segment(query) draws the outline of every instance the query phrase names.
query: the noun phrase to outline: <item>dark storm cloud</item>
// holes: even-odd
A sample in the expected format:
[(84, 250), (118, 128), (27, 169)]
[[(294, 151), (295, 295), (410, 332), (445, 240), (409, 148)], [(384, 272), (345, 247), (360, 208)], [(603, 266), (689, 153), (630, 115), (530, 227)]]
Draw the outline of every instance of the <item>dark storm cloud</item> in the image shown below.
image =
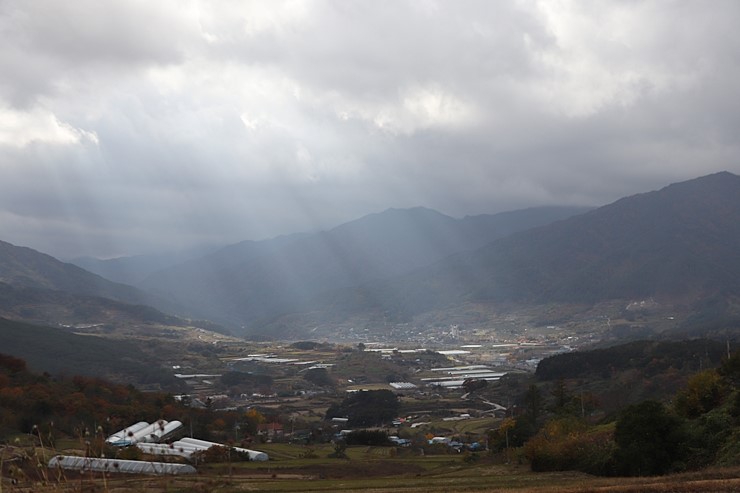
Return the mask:
[(0, 31), (9, 41), (0, 53), (0, 218), (5, 240), (65, 256), (130, 254), (207, 243), (225, 243), (329, 226), (389, 207), (427, 206), (456, 216), (546, 204), (600, 205), (624, 196), (723, 169), (740, 173), (740, 102), (736, 96), (740, 39), (734, 34), (740, 11), (738, 2), (593, 2), (394, 2), (295, 1), (275, 2), (57, 2), (0, 1)]

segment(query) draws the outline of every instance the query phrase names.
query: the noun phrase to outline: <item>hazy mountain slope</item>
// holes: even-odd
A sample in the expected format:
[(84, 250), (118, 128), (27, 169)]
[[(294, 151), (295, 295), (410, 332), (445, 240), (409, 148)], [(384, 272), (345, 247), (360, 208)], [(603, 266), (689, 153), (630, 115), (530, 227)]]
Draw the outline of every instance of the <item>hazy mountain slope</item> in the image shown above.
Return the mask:
[(182, 326), (187, 322), (161, 312), (149, 306), (122, 303), (106, 298), (73, 294), (64, 291), (25, 287), (14, 287), (0, 282), (0, 317), (45, 325), (73, 325), (90, 323), (115, 325), (138, 324), (158, 324)]
[(151, 275), (140, 287), (189, 307), (192, 315), (241, 324), (290, 312), (308, 310), (318, 294), (336, 289), (354, 286), (374, 280), (385, 279), (431, 264), (453, 253), (476, 248), (510, 233), (583, 212), (584, 208), (543, 208), (492, 215), (475, 216), (458, 220), (428, 209), (391, 209), (382, 213), (372, 214), (325, 232), (286, 237), (279, 241), (242, 243), (195, 261)]
[[(214, 320), (234, 326), (242, 325), (241, 318), (237, 315), (242, 297), (247, 295), (240, 277), (249, 274), (242, 272), (241, 264), (256, 263), (258, 259), (304, 236), (300, 234), (279, 237), (263, 241), (244, 241), (227, 247), (201, 258), (192, 260), (154, 273), (137, 285), (141, 288), (159, 297), (189, 308), (179, 310), (178, 313)], [(267, 289), (264, 283), (261, 288)], [(267, 282), (275, 281), (268, 278)]]
[(475, 294), (481, 298), (512, 297), (528, 299), (564, 301), (657, 296), (705, 296), (723, 290), (737, 292), (740, 287), (740, 208), (740, 177), (727, 173), (720, 173), (665, 187), (661, 190), (626, 198), (576, 218), (535, 231), (509, 238), (478, 252), (471, 259), (471, 266), (485, 268), (489, 274)]
[(20, 247), (0, 241), (0, 316), (46, 324), (109, 323), (163, 323), (181, 326), (187, 322), (165, 314), (151, 307), (152, 303), (169, 313), (181, 310), (168, 302), (158, 299), (133, 287), (112, 282), (71, 264), (61, 262), (50, 256), (25, 247)]
[(23, 287), (56, 290), (79, 295), (104, 297), (123, 302), (137, 304), (147, 302), (148, 296), (133, 287), (114, 283), (74, 265), (62, 262), (50, 256), (26, 247), (19, 247), (6, 242), (0, 241), (0, 281), (14, 287)]
[(141, 288), (164, 293), (178, 293), (181, 288), (190, 294), (197, 293), (194, 298), (209, 297), (209, 291), (199, 289), (199, 286), (210, 285), (219, 281), (222, 271), (227, 272), (231, 269), (243, 263), (252, 261), (306, 236), (305, 234), (294, 234), (261, 241), (248, 240), (224, 247), (207, 255), (184, 262), (152, 273), (138, 284)]
[(173, 252), (164, 254), (144, 255), (106, 259), (99, 259), (91, 257), (79, 257), (68, 262), (114, 282), (133, 285), (142, 281), (152, 273), (163, 270), (174, 265), (180, 264), (196, 258), (202, 257), (213, 252), (217, 248), (201, 248), (182, 252)]
[(740, 294), (740, 190), (740, 177), (724, 172), (668, 186), (661, 190), (625, 198), (591, 212), (504, 238), (475, 251), (452, 256), (432, 266), (388, 282), (372, 284), (344, 293), (334, 293), (334, 299), (326, 301), (327, 306), (344, 305), (348, 311), (382, 310), (407, 315), (471, 300), (494, 302), (513, 300), (524, 302), (591, 302), (610, 299), (628, 299), (665, 296), (696, 300), (724, 293)]

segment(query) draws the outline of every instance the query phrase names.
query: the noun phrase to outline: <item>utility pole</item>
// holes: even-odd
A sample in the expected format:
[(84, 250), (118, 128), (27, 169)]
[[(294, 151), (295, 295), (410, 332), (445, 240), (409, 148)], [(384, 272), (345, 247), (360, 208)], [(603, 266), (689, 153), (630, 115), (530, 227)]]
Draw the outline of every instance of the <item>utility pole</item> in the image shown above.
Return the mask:
[(730, 345), (729, 336), (726, 340), (726, 344), (727, 358), (729, 360), (731, 356), (730, 349)]
[(510, 462), (509, 455), (509, 436), (508, 429), (509, 429), (508, 425), (505, 429), (506, 447), (506, 462), (507, 464)]
[(582, 418), (585, 418), (585, 411), (584, 400), (583, 391), (581, 391), (580, 399), (581, 403)]

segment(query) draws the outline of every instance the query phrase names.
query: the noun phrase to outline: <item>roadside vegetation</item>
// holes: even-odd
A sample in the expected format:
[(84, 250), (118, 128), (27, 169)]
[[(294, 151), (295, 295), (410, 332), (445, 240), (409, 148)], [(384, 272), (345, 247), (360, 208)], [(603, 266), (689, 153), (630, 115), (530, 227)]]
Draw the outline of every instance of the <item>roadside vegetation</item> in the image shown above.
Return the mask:
[(526, 412), (492, 433), (492, 443), (501, 447), (503, 433), (507, 433), (515, 444), (521, 444), (526, 458), (534, 471), (574, 470), (606, 476), (649, 476), (696, 470), (711, 466), (740, 465), (738, 441), (740, 434), (740, 395), (737, 384), (740, 380), (740, 352), (723, 361), (718, 368), (700, 371), (689, 377), (684, 386), (664, 402), (649, 399), (629, 405), (610, 416), (594, 421), (586, 416), (583, 396), (569, 393), (565, 380), (557, 380), (547, 409), (539, 386), (532, 385), (525, 395)]

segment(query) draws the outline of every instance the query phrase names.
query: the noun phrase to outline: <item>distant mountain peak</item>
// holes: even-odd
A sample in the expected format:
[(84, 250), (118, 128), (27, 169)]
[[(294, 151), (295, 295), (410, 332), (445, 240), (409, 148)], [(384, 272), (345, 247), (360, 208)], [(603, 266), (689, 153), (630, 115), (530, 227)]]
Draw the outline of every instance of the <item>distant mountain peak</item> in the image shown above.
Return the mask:
[(676, 190), (682, 190), (693, 187), (698, 189), (706, 187), (711, 187), (740, 186), (740, 176), (739, 176), (727, 171), (722, 171), (706, 175), (700, 177), (671, 184), (661, 189), (661, 191)]

